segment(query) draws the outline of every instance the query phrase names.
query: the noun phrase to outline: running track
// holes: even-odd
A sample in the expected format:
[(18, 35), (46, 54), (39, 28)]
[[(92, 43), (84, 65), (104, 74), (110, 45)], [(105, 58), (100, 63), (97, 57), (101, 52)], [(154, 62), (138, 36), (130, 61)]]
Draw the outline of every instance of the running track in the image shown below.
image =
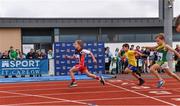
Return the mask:
[(146, 84), (144, 86), (140, 87), (136, 85), (136, 80), (134, 80), (128, 75), (118, 76), (118, 79), (111, 79), (107, 80), (106, 86), (101, 86), (98, 81), (92, 80), (84, 80), (78, 81), (78, 87), (73, 88), (69, 88), (66, 86), (70, 83), (68, 81), (48, 82), (19, 83), (5, 84), (0, 84), (0, 105), (37, 105), (63, 105), (61, 106), (68, 105), (85, 106), (90, 105), (88, 106), (103, 105), (154, 105), (173, 106), (180, 105), (180, 83), (173, 79), (169, 78), (165, 78), (166, 82), (165, 86), (159, 90), (155, 86), (156, 80), (148, 77), (149, 75), (144, 76), (146, 80)]

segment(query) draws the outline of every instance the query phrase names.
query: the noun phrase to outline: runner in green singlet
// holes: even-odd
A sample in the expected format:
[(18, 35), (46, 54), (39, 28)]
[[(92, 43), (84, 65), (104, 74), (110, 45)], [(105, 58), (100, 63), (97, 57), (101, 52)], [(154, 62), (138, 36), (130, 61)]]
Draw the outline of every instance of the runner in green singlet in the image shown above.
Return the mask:
[(150, 70), (158, 79), (159, 80), (157, 86), (159, 88), (163, 86), (165, 82), (162, 78), (158, 73), (157, 71), (158, 69), (162, 69), (170, 76), (178, 80), (179, 81), (180, 81), (180, 77), (179, 77), (174, 73), (171, 71), (168, 65), (167, 55), (168, 51), (175, 53), (180, 59), (180, 54), (171, 47), (165, 43), (165, 38), (163, 33), (159, 33), (161, 34), (158, 34), (155, 38), (157, 45), (158, 46), (150, 47), (144, 47), (150, 49), (157, 51), (158, 57), (158, 59), (156, 63), (150, 67)]

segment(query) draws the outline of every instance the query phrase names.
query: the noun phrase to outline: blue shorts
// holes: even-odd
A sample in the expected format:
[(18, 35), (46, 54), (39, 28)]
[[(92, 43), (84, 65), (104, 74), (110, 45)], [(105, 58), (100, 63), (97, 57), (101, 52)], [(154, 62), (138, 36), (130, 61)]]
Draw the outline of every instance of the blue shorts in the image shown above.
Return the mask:
[(131, 72), (135, 72), (139, 69), (138, 68), (134, 66), (129, 64), (127, 68), (131, 70), (133, 71)]

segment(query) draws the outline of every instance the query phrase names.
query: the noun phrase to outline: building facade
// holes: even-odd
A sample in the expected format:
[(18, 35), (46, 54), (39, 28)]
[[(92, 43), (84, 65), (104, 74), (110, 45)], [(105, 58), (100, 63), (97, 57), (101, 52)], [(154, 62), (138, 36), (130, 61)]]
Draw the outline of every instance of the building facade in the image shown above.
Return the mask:
[[(158, 33), (163, 33), (163, 20), (159, 18), (0, 18), (0, 51), (7, 50), (10, 46), (14, 46), (15, 48), (24, 49), (23, 45), (33, 45), (35, 49), (46, 49), (44, 50), (52, 49), (53, 42), (72, 42), (77, 39), (80, 39), (86, 41), (92, 41), (96, 42), (101, 41), (108, 43), (112, 43), (135, 42), (153, 42), (154, 36)], [(173, 38), (173, 42), (180, 42), (180, 34), (176, 33), (174, 29)]]

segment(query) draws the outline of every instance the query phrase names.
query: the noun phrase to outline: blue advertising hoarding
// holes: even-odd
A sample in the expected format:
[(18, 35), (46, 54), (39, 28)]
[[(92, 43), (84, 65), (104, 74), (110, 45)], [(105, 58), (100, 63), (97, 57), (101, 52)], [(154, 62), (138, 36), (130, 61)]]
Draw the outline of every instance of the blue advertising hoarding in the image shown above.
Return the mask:
[[(76, 61), (74, 60), (67, 60), (63, 58), (67, 55), (72, 56), (74, 54), (75, 50), (75, 49), (72, 42), (58, 42), (60, 43), (55, 43), (54, 47), (55, 61), (55, 74), (58, 75), (68, 75), (69, 69), (75, 65), (76, 63)], [(89, 71), (95, 74), (98, 73), (105, 73), (105, 68), (104, 63), (105, 65), (104, 54), (104, 43), (100, 42), (86, 42), (88, 43), (84, 43), (84, 48), (90, 50), (95, 56), (97, 60), (97, 64), (94, 64), (90, 55), (87, 56), (85, 61), (86, 61)], [(82, 74), (79, 72), (75, 74)]]
[(0, 60), (0, 76), (8, 76), (15, 75), (13, 76), (22, 75), (31, 75), (44, 74), (48, 74), (48, 60), (14, 60), (16, 61), (12, 60)]

